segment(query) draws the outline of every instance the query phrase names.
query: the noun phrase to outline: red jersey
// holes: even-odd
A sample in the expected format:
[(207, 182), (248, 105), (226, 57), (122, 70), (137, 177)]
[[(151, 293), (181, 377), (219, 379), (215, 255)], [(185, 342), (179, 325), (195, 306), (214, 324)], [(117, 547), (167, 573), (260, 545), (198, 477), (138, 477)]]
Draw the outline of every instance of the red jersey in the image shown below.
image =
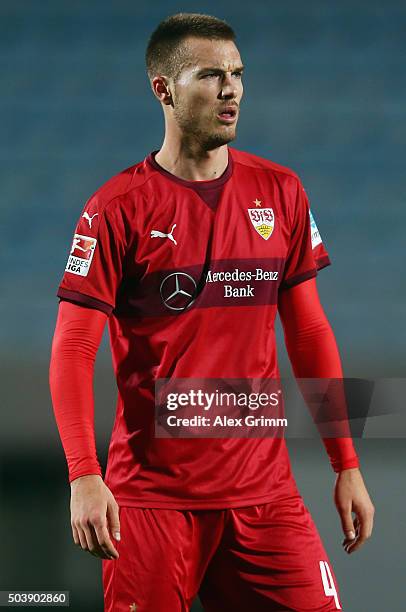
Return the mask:
[(279, 291), (317, 275), (317, 270), (331, 263), (309, 209), (306, 194), (295, 172), (267, 160), (229, 147), (229, 166), (220, 178), (208, 181), (184, 181), (159, 167), (153, 154), (109, 180), (87, 201), (78, 223), (63, 280), (58, 291), (58, 297), (105, 311), (108, 315), (113, 364), (118, 384), (117, 411), (110, 444), (105, 480), (120, 505), (163, 508), (226, 508), (258, 504), (297, 494), (284, 438), (163, 439), (154, 437), (154, 384), (159, 378), (279, 378), (274, 327)]

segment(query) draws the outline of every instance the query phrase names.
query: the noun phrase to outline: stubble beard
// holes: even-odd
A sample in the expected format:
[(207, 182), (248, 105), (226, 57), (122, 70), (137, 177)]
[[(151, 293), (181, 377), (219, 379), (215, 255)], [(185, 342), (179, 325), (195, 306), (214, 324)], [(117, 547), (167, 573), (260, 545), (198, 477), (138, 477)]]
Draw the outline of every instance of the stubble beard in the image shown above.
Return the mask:
[(204, 150), (209, 151), (229, 143), (235, 139), (236, 135), (236, 128), (235, 124), (218, 129), (214, 127), (211, 129), (202, 125), (202, 120), (198, 115), (197, 117), (187, 108), (183, 108), (182, 105), (176, 104), (173, 111), (174, 117), (185, 139), (191, 142), (195, 142)]

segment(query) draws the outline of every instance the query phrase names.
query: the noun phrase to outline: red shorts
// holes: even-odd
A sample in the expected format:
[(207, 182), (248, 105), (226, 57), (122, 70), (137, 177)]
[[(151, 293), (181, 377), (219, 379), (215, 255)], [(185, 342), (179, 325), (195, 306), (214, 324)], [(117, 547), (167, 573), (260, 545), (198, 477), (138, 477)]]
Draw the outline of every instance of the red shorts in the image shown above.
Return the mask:
[(224, 510), (175, 510), (120, 507), (121, 541), (114, 543), (120, 555), (118, 560), (103, 560), (103, 577), (105, 612), (188, 612), (195, 597), (199, 596), (205, 611), (212, 612), (267, 611), (328, 612), (342, 609), (335, 577), (316, 527), (302, 497), (298, 495), (278, 502)]

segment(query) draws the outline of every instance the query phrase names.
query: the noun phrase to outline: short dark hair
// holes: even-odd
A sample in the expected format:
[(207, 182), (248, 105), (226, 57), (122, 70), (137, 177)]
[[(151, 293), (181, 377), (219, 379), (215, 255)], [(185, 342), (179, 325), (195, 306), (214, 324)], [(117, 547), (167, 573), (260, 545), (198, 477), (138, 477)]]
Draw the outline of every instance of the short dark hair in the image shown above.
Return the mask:
[(214, 16), (196, 13), (179, 13), (168, 17), (161, 22), (152, 34), (149, 40), (146, 52), (146, 63), (148, 75), (151, 80), (158, 74), (163, 74), (175, 80), (182, 70), (185, 58), (180, 49), (182, 43), (187, 37), (192, 36), (200, 38), (222, 40), (230, 40), (234, 42), (236, 37), (232, 28), (224, 21)]

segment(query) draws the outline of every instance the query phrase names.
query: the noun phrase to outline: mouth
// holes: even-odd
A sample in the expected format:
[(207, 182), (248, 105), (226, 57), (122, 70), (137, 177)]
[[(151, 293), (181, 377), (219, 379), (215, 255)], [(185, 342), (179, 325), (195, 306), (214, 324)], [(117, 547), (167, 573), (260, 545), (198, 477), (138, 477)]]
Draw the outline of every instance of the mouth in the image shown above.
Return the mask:
[(217, 118), (222, 122), (228, 124), (233, 123), (236, 121), (237, 115), (237, 110), (235, 106), (231, 106), (224, 109), (218, 114), (217, 113)]

